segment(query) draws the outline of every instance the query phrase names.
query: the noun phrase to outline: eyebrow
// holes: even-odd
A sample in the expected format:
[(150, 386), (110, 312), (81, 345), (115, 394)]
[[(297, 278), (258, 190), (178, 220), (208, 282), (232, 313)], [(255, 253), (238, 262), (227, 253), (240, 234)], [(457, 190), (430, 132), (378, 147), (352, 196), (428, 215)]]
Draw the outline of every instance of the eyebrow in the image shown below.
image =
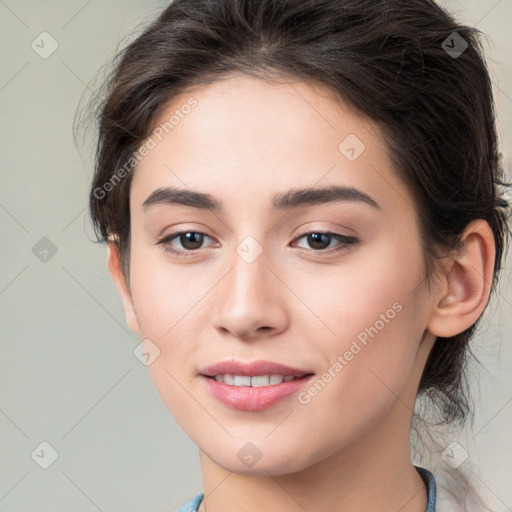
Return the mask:
[[(312, 188), (292, 189), (285, 193), (276, 194), (272, 200), (271, 211), (275, 211), (336, 202), (355, 201), (367, 204), (377, 209), (381, 209), (379, 205), (371, 196), (356, 188), (352, 187), (333, 185), (321, 188)], [(157, 189), (150, 194), (143, 203), (143, 208), (146, 209), (152, 205), (165, 204), (177, 204), (219, 213), (224, 213), (223, 203), (209, 194), (188, 189), (180, 189), (173, 187), (165, 187)]]

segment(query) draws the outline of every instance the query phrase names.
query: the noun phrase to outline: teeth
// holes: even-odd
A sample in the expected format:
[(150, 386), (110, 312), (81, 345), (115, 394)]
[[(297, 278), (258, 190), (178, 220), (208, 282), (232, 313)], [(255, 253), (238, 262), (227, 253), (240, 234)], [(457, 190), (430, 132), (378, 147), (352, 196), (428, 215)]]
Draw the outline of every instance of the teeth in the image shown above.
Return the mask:
[(284, 376), (276, 375), (271, 375), (269, 380), (269, 384), (271, 385), (278, 384), (282, 383), (284, 380)]
[(260, 387), (279, 384), (283, 382), (288, 382), (295, 379), (295, 376), (270, 375), (252, 376), (254, 377), (246, 376), (241, 376), (229, 374), (217, 375), (214, 377), (217, 382), (222, 382), (229, 385), (240, 386)]
[(249, 376), (234, 376), (234, 385), (237, 386), (250, 386), (251, 384), (251, 377)]
[(251, 378), (251, 384), (249, 384), (253, 387), (257, 387), (268, 386), (270, 380), (269, 376), (263, 376), (265, 375), (261, 376), (255, 376)]

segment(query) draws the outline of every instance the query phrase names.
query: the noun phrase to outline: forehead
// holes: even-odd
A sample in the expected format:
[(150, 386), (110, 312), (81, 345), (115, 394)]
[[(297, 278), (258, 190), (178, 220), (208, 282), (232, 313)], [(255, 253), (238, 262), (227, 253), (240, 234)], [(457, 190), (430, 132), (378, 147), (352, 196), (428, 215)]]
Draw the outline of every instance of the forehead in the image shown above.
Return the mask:
[(258, 198), (270, 204), (270, 195), (296, 187), (335, 184), (362, 189), (373, 197), (380, 197), (379, 204), (398, 206), (397, 200), (408, 201), (408, 192), (394, 174), (382, 136), (376, 124), (359, 115), (324, 86), (297, 81), (270, 83), (249, 76), (238, 75), (190, 89), (176, 97), (163, 107), (153, 123), (150, 138), (154, 144), (138, 165), (133, 178), (132, 194), (139, 205), (155, 190), (163, 186), (173, 186), (209, 192), (226, 200)]

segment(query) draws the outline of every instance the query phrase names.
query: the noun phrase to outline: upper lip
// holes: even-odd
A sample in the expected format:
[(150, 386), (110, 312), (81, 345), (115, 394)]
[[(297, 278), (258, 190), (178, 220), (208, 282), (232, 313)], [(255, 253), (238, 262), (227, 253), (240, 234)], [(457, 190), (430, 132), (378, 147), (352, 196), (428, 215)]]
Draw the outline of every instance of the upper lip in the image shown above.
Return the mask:
[(278, 375), (299, 377), (313, 373), (309, 371), (291, 367), (281, 364), (269, 361), (261, 360), (251, 362), (247, 362), (232, 360), (215, 363), (202, 369), (198, 372), (203, 375), (212, 377), (218, 375), (233, 374), (231, 375), (246, 376)]

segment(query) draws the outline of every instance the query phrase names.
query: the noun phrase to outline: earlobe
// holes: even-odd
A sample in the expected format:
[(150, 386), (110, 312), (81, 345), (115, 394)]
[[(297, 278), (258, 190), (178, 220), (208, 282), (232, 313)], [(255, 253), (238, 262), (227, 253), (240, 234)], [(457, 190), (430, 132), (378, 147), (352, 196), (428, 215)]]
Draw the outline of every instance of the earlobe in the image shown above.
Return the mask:
[(495, 247), (493, 234), (489, 225), (486, 221), (479, 219), (469, 224), (463, 235), (461, 248), (452, 259), (452, 263), (443, 277), (443, 286), (436, 298), (432, 312), (427, 325), (428, 330), (433, 334), (440, 337), (451, 337), (464, 331), (476, 322), (484, 310), (489, 298), (495, 259)]
[(108, 253), (107, 257), (108, 269), (122, 299), (126, 321), (131, 330), (140, 335), (136, 314), (134, 308), (130, 290), (122, 271), (120, 258), (119, 247), (114, 241), (108, 241)]

